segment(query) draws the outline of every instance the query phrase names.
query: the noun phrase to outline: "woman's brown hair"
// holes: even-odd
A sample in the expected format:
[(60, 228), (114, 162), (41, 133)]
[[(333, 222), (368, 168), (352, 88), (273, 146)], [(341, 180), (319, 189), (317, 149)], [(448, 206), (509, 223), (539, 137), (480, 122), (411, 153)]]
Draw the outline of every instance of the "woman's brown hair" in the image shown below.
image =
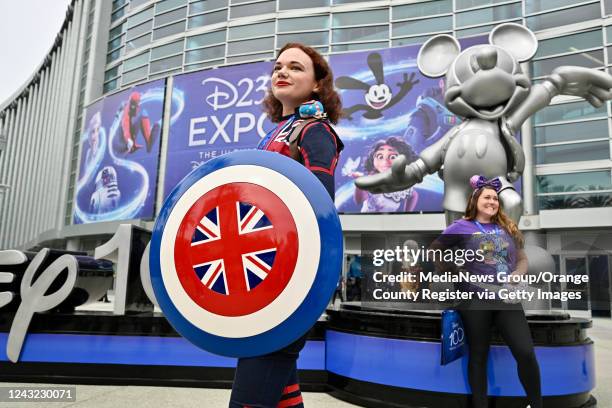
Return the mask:
[[(504, 213), (501, 201), (499, 201), (499, 207), (497, 213), (492, 217), (491, 221), (502, 227), (513, 239), (518, 248), (522, 248), (524, 245), (524, 238), (516, 223)], [(476, 190), (471, 195), (466, 208), (464, 218), (468, 220), (475, 220), (477, 215), (477, 203), (479, 198), (486, 188), (495, 192), (495, 189), (489, 186), (485, 186)]]
[[(323, 105), (328, 118), (331, 123), (336, 124), (340, 117), (342, 109), (340, 97), (334, 89), (333, 80), (333, 74), (327, 62), (317, 51), (312, 48), (299, 43), (288, 43), (277, 53), (277, 58), (286, 50), (292, 48), (297, 48), (301, 50), (309, 56), (313, 63), (315, 79), (319, 86), (319, 91), (312, 94), (312, 99), (319, 100)], [(281, 121), (282, 115), (282, 104), (273, 94), (270, 87), (263, 102), (264, 111), (266, 112), (272, 122), (276, 123)]]

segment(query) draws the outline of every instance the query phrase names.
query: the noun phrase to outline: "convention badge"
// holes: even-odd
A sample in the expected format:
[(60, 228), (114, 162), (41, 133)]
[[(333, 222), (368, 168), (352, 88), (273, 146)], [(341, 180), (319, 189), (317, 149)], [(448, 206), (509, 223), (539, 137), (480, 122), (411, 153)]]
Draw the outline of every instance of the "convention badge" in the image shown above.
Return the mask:
[(184, 178), (166, 199), (154, 226), (149, 260), (152, 285), (161, 310), (178, 333), (199, 347), (217, 354), (236, 357), (256, 356), (280, 349), (299, 338), (318, 320), (335, 290), (341, 268), (343, 245), (341, 226), (334, 205), (325, 188), (311, 172), (297, 162), (279, 154), (263, 151), (250, 150), (231, 153), (206, 162)]

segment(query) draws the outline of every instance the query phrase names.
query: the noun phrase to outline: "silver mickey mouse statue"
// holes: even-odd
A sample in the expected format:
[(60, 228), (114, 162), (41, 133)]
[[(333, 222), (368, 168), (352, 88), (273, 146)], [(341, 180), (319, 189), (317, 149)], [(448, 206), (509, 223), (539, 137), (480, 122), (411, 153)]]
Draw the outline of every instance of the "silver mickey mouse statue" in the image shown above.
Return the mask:
[(471, 190), (469, 180), (475, 173), (489, 178), (500, 177), (502, 187), (499, 196), (506, 212), (517, 224), (522, 212), (522, 201), (512, 184), (523, 173), (525, 162), (524, 153), (515, 136), (524, 121), (539, 110), (549, 105), (555, 95), (572, 95), (582, 97), (597, 108), (612, 97), (612, 76), (597, 70), (574, 66), (558, 67), (540, 83), (532, 86), (529, 79), (521, 70), (519, 63), (531, 60), (537, 49), (537, 39), (529, 29), (514, 23), (498, 25), (489, 35), (489, 44), (477, 45), (461, 51), (458, 41), (449, 35), (439, 35), (430, 39), (421, 47), (417, 59), (418, 68), (423, 75), (434, 78), (446, 75), (445, 104), (450, 111), (466, 119), (452, 128), (436, 143), (423, 150), (416, 161), (406, 164), (406, 157), (400, 156), (393, 162), (392, 169), (386, 172), (357, 178), (356, 185), (360, 188), (375, 193), (404, 190), (422, 181), (424, 176), (438, 171), (445, 184), (444, 203), (447, 225), (464, 213)]

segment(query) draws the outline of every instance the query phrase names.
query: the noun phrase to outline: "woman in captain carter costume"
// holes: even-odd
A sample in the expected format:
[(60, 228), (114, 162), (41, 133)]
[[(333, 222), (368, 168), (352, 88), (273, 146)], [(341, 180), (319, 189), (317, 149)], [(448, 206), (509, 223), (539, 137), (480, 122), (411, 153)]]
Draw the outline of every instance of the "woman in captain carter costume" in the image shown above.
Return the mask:
[[(310, 170), (322, 183), (333, 200), (334, 196), (334, 171), (343, 145), (331, 125), (337, 123), (341, 110), (341, 101), (333, 86), (333, 77), (330, 67), (320, 54), (310, 47), (297, 43), (289, 43), (280, 50), (272, 72), (271, 87), (263, 105), (271, 121), (277, 123), (277, 127), (266, 135), (259, 145), (259, 149), (276, 152), (297, 160)], [(230, 408), (291, 408), (304, 407), (298, 381), (296, 362), (300, 351), (304, 346), (306, 339), (306, 335), (284, 348), (268, 355), (239, 359), (229, 404)]]

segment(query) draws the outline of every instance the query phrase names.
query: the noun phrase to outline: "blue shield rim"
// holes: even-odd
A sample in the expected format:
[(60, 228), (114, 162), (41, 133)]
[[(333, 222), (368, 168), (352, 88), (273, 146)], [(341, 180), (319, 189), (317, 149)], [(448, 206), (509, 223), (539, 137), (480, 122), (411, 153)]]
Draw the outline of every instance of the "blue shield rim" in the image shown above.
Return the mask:
[[(283, 348), (299, 338), (314, 325), (327, 306), (332, 295), (336, 288), (341, 267), (343, 252), (343, 237), (339, 218), (333, 203), (326, 189), (310, 171), (296, 161), (276, 153), (257, 150), (247, 150), (230, 153), (208, 161), (188, 174), (172, 191), (165, 201), (155, 223), (152, 235), (149, 260), (151, 281), (156, 298), (165, 316), (178, 333), (197, 346), (212, 353), (233, 357), (248, 357), (266, 354)], [(315, 279), (309, 293), (297, 309), (279, 325), (258, 335), (240, 338), (229, 338), (208, 333), (195, 326), (177, 310), (163, 284), (160, 262), (163, 229), (177, 202), (190, 187), (202, 178), (220, 169), (236, 165), (255, 165), (265, 167), (281, 174), (288, 178), (302, 191), (316, 216), (321, 243), (319, 261)]]

